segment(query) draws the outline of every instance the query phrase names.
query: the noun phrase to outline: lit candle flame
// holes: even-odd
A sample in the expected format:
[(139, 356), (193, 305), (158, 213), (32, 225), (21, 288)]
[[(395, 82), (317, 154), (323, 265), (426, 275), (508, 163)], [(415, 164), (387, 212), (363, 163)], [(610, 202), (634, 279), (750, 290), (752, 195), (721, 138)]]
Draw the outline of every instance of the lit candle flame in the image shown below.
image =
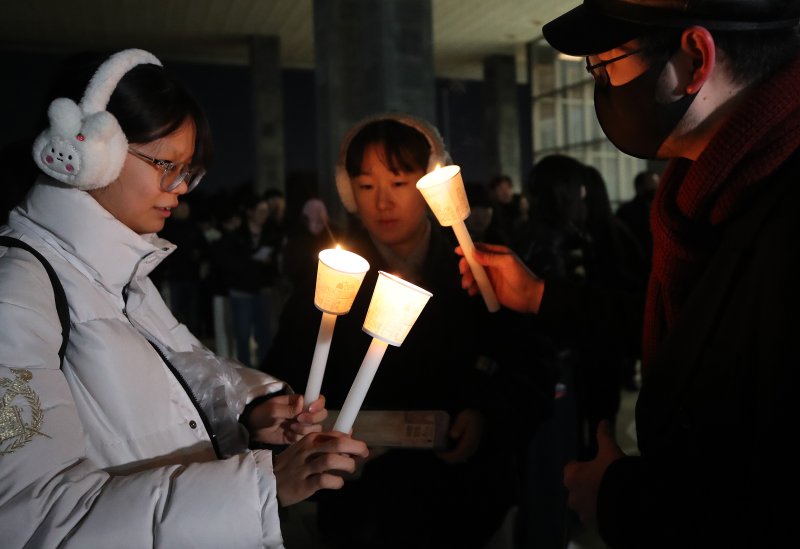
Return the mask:
[(340, 244), (337, 243), (335, 247), (336, 250), (340, 250), (342, 249)]

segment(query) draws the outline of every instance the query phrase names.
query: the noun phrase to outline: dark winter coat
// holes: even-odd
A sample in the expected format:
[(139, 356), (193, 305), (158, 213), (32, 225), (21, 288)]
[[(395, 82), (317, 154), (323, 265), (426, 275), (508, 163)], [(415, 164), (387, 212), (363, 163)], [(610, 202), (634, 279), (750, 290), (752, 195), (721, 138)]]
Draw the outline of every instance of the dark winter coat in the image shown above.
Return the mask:
[[(514, 451), (528, 443), (542, 417), (549, 413), (553, 381), (547, 365), (537, 358), (538, 349), (528, 318), (505, 311), (490, 315), (479, 297), (470, 297), (462, 290), (454, 247), (442, 229), (434, 226), (421, 280), (413, 282), (434, 294), (401, 347), (388, 347), (361, 409), (396, 410), (445, 410), (453, 418), (467, 407), (481, 411), (488, 421), (480, 452), (466, 464), (448, 465), (429, 450), (394, 450), (369, 462), (358, 481), (348, 481), (342, 490), (319, 495), (322, 529), (335, 541), (338, 533), (355, 548), (359, 531), (370, 530), (373, 542), (382, 547), (435, 546), (436, 535), (452, 536), (457, 526), (463, 536), (490, 534), (499, 524), (517, 486), (513, 465)], [(365, 257), (371, 266), (350, 312), (337, 318), (322, 388), (329, 409), (340, 409), (372, 338), (361, 330), (378, 273), (388, 268), (364, 232), (342, 242), (344, 247)], [(304, 391), (321, 316), (313, 304), (313, 285), (295, 289), (281, 316), (280, 328), (263, 368), (289, 382), (298, 393)]]
[[(612, 464), (603, 478), (598, 499), (598, 526), (603, 537), (614, 549), (695, 547), (761, 548), (786, 546), (786, 541), (795, 539), (796, 504), (791, 503), (796, 482), (795, 434), (798, 422), (798, 336), (800, 332), (800, 214), (800, 156), (796, 153), (747, 204), (747, 209), (733, 216), (727, 223), (704, 273), (692, 290), (680, 317), (660, 347), (660, 352), (645, 371), (636, 411), (637, 432), (641, 456), (624, 458)], [(556, 312), (562, 287), (542, 302), (542, 313)], [(584, 289), (583, 295), (598, 303), (603, 299)]]

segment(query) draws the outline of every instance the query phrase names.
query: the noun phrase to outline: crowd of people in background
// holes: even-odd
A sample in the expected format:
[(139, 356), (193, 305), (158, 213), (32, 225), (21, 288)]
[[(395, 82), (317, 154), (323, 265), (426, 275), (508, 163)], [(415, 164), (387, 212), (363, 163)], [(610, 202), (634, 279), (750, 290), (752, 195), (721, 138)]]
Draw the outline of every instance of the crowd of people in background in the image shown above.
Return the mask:
[(335, 245), (340, 229), (330, 220), (325, 203), (313, 195), (305, 200), (294, 219), (288, 219), (285, 193), (274, 188), (257, 194), (250, 183), (246, 183), (220, 195), (193, 194), (176, 209), (165, 224), (162, 236), (176, 244), (181, 251), (170, 255), (151, 275), (177, 318), (224, 355), (233, 357), (243, 364), (256, 367), (263, 359), (277, 330), (277, 318), (292, 286), (309, 277), (315, 277), (318, 251)]

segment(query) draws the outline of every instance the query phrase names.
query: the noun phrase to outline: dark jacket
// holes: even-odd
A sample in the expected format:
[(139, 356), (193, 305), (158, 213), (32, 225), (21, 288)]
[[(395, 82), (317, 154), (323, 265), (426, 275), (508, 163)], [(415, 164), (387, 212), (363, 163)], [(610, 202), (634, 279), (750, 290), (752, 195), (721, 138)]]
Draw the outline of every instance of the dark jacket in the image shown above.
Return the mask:
[(194, 219), (180, 220), (168, 219), (168, 222), (159, 234), (160, 237), (165, 239), (177, 246), (176, 251), (166, 258), (161, 266), (165, 278), (172, 281), (179, 281), (198, 282), (200, 278), (201, 267), (208, 254), (209, 244), (203, 232)]
[(795, 538), (796, 503), (790, 501), (797, 481), (794, 435), (799, 418), (797, 402), (798, 338), (800, 331), (800, 289), (796, 275), (800, 272), (800, 217), (796, 211), (800, 202), (800, 153), (796, 155), (759, 188), (745, 208), (726, 223), (707, 268), (694, 287), (681, 316), (660, 347), (661, 352), (645, 370), (635, 416), (641, 457), (627, 457), (612, 464), (603, 478), (598, 499), (598, 526), (605, 541), (614, 549), (695, 547), (760, 548), (789, 546)]
[(617, 218), (625, 224), (638, 241), (642, 249), (645, 258), (648, 272), (651, 260), (653, 245), (653, 239), (650, 227), (650, 212), (652, 204), (652, 197), (639, 194), (629, 201), (621, 204), (616, 213)]
[[(274, 243), (269, 241), (266, 234), (263, 233), (255, 244), (246, 223), (232, 232), (225, 233), (215, 243), (212, 252), (212, 265), (220, 277), (220, 284), (228, 289), (253, 294), (258, 294), (274, 284), (277, 276), (277, 268), (276, 261), (279, 250)], [(263, 247), (271, 248), (272, 252), (268, 260), (262, 261), (252, 257)]]
[[(423, 280), (415, 283), (434, 293), (401, 347), (389, 347), (364, 402), (363, 409), (405, 410), (412, 409), (440, 409), (453, 413), (472, 407), (489, 415), (503, 416), (515, 407), (536, 408), (535, 416), (547, 415), (549, 402), (543, 395), (550, 391), (538, 385), (538, 380), (547, 377), (547, 371), (537, 372), (537, 353), (527, 332), (531, 319), (505, 310), (495, 315), (488, 314), (481, 299), (469, 297), (461, 287), (456, 254), (442, 230), (436, 226), (432, 231), (430, 248), (423, 271)], [(322, 389), (329, 409), (338, 409), (342, 404), (372, 339), (361, 329), (379, 271), (389, 269), (366, 235), (360, 232), (344, 242), (345, 247), (367, 259), (370, 267), (350, 312), (337, 318)], [(321, 314), (313, 304), (314, 278), (307, 286), (296, 288), (286, 305), (272, 349), (265, 363), (265, 369), (285, 380), (299, 393), (304, 390), (315, 345)], [(507, 398), (510, 390), (527, 395), (528, 400), (523, 407)], [(486, 368), (486, 361), (477, 362), (481, 355), (505, 364), (505, 368)], [(528, 413), (522, 420), (526, 424), (532, 417)], [(528, 386), (519, 386), (521, 378)]]
[[(461, 288), (456, 254), (443, 229), (432, 227), (431, 241), (421, 280), (413, 282), (434, 293), (401, 347), (388, 347), (361, 409), (406, 410), (446, 410), (452, 418), (467, 407), (482, 411), (488, 423), (479, 453), (468, 464), (448, 465), (428, 450), (394, 450), (369, 462), (358, 481), (348, 481), (342, 490), (320, 495), (320, 514), (324, 529), (330, 536), (352, 536), (347, 547), (357, 547), (357, 533), (348, 533), (347, 528), (372, 529), (376, 546), (390, 547), (389, 536), (397, 546), (427, 547), (439, 535), (453, 536), (457, 524), (476, 514), (469, 528), (459, 526), (459, 535), (475, 535), (480, 526), (487, 525), (489, 533), (498, 526), (517, 486), (513, 465), (514, 450), (528, 443), (542, 417), (549, 412), (553, 382), (547, 365), (536, 356), (541, 352), (531, 334), (530, 318), (507, 311), (490, 315), (479, 297), (469, 297)], [(363, 256), (371, 265), (351, 311), (337, 319), (322, 387), (329, 409), (340, 409), (372, 339), (361, 329), (379, 271), (387, 268), (365, 233), (344, 241), (342, 246)], [(321, 316), (313, 304), (313, 284), (295, 290), (284, 310), (277, 335), (265, 364), (265, 369), (288, 382), (300, 393), (305, 387)], [(427, 519), (437, 513), (435, 524)], [(347, 524), (358, 516), (359, 524)]]

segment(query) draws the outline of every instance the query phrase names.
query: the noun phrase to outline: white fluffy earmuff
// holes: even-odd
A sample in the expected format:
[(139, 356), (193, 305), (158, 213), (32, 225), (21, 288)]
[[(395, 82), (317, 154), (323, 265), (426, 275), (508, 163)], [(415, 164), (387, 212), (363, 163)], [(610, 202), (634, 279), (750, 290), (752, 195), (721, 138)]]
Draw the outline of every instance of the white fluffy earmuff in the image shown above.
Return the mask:
[(451, 163), (451, 159), (445, 147), (442, 137), (436, 128), (425, 120), (410, 115), (398, 113), (381, 113), (364, 119), (353, 126), (342, 139), (338, 156), (335, 175), (337, 190), (342, 203), (348, 212), (354, 213), (358, 210), (352, 188), (351, 180), (346, 168), (347, 151), (353, 138), (367, 125), (374, 122), (386, 120), (393, 120), (411, 127), (420, 132), (428, 141), (431, 147), (431, 152), (428, 163), (427, 172), (434, 170), (437, 166), (443, 166)]
[(114, 54), (100, 66), (90, 80), (79, 105), (67, 98), (56, 98), (48, 108), (49, 127), (38, 136), (33, 145), (33, 158), (40, 169), (50, 177), (83, 190), (97, 189), (106, 186), (119, 176), (127, 154), (128, 142), (115, 117), (105, 109), (112, 94), (122, 77), (134, 67), (140, 64), (153, 64), (161, 66), (161, 62), (152, 54), (140, 49), (127, 49)]

